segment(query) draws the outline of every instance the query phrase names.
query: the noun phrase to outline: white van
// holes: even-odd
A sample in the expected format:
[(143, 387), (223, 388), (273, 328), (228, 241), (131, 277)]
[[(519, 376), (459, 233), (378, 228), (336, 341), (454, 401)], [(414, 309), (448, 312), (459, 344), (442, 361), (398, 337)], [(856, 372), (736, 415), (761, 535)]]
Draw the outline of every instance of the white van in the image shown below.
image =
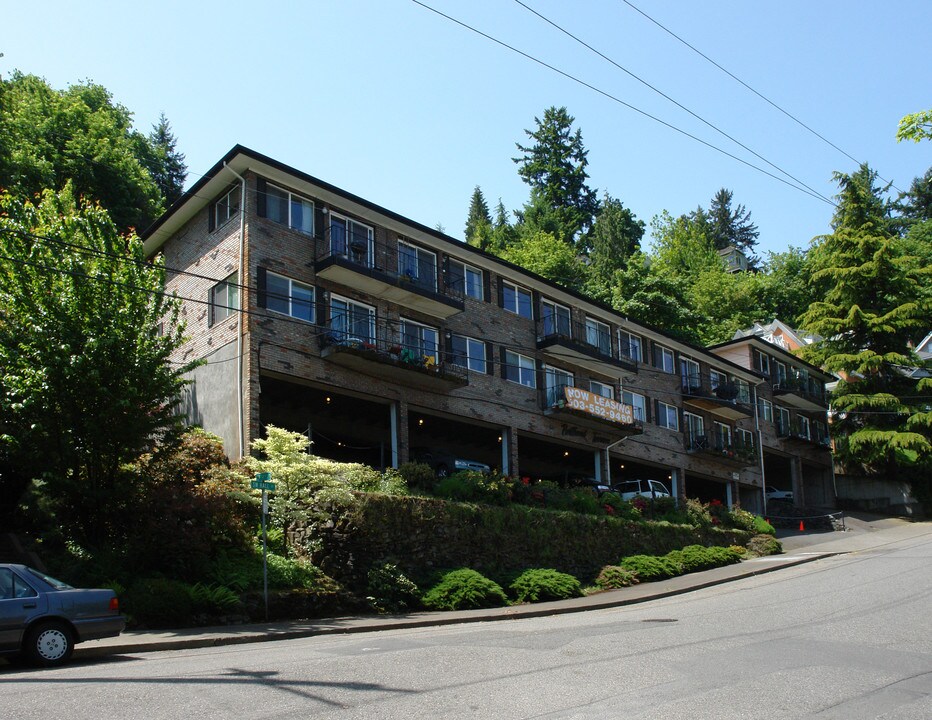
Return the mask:
[(652, 498), (666, 497), (670, 497), (670, 493), (663, 483), (656, 480), (649, 479), (647, 480), (634, 480), (622, 482), (615, 486), (615, 491), (620, 494), (621, 498), (625, 500), (630, 500), (636, 497)]

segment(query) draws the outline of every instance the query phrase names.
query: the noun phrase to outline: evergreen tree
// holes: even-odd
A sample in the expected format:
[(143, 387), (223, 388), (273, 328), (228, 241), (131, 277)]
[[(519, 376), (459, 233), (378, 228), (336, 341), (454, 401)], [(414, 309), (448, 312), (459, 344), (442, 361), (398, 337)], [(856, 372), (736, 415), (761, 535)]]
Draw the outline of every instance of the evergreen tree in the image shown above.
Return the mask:
[(518, 233), (514, 226), (509, 222), (508, 213), (500, 198), (497, 206), (490, 237), (487, 246), (482, 248), (496, 255), (500, 255), (508, 248), (518, 241)]
[(706, 213), (709, 224), (709, 233), (717, 251), (732, 246), (740, 250), (746, 255), (753, 266), (757, 261), (754, 251), (759, 233), (757, 226), (750, 219), (751, 213), (740, 203), (733, 211), (731, 206), (733, 197), (733, 192), (722, 187), (712, 199), (709, 211)]
[(898, 198), (897, 209), (905, 221), (903, 225), (907, 227), (916, 222), (932, 220), (932, 168), (929, 168), (923, 176), (914, 178), (909, 189)]
[(591, 249), (589, 256), (592, 279), (589, 289), (591, 295), (599, 299), (608, 300), (611, 295), (611, 284), (615, 271), (623, 269), (631, 256), (640, 251), (640, 244), (645, 228), (644, 222), (637, 219), (632, 211), (624, 207), (622, 202), (606, 193), (591, 233)]
[(813, 264), (813, 280), (824, 294), (824, 300), (816, 301), (800, 319), (804, 327), (826, 339), (803, 350), (804, 357), (841, 377), (831, 399), (836, 414), (833, 426), (836, 456), (849, 471), (861, 469), (892, 479), (912, 469), (932, 452), (932, 417), (927, 402), (917, 399), (932, 392), (932, 379), (918, 380), (906, 372), (906, 368), (923, 365), (909, 345), (928, 331), (928, 323), (932, 310), (927, 292), (932, 268), (920, 266), (890, 229), (888, 206), (875, 184), (876, 173), (864, 164), (853, 175), (835, 173), (840, 189), (832, 234), (819, 238), (809, 255)]
[(580, 251), (588, 250), (588, 234), (600, 207), (596, 191), (587, 187), (587, 151), (583, 144), (581, 130), (572, 130), (574, 119), (564, 108), (551, 107), (545, 111), (543, 120), (535, 117), (536, 130), (524, 130), (533, 143), (528, 146), (516, 145), (523, 155), (512, 160), (519, 165), (519, 175), (531, 188), (531, 198), (523, 213), (523, 222), (531, 226), (531, 232), (541, 231), (551, 232)]
[(492, 221), (488, 206), (480, 187), (476, 185), (472, 195), (468, 215), (465, 227), (465, 241), (482, 249), (487, 249), (481, 242), (475, 241), (476, 237), (488, 239), (491, 233)]
[(181, 196), (187, 174), (187, 167), (185, 163), (185, 156), (176, 149), (177, 140), (171, 130), (170, 123), (163, 112), (148, 138), (147, 166), (152, 177), (159, 189), (165, 201), (166, 206), (170, 205)]

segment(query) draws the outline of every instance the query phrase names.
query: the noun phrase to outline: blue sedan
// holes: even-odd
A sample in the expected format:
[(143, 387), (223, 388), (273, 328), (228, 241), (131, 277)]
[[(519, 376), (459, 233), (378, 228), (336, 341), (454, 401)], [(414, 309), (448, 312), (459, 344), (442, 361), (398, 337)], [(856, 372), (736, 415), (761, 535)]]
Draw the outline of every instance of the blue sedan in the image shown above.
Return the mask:
[(0, 655), (21, 655), (32, 664), (49, 667), (59, 665), (68, 660), (76, 643), (90, 640), (119, 635), (125, 627), (125, 621), (119, 610), (119, 603), (114, 591), (107, 589), (77, 589), (28, 566), (17, 564), (0, 564)]

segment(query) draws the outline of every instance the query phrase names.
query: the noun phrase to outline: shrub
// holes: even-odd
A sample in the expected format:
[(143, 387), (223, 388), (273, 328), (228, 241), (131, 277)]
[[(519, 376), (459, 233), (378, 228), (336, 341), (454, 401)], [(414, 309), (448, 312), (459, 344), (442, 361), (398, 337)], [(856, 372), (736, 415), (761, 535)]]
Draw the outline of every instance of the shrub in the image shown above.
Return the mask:
[(783, 553), (782, 546), (780, 542), (770, 535), (766, 534), (761, 534), (753, 537), (748, 543), (748, 553), (757, 557)]
[(675, 559), (664, 556), (634, 555), (623, 558), (619, 564), (624, 568), (634, 573), (640, 582), (648, 582), (666, 579), (682, 574), (683, 568)]
[(399, 475), (403, 478), (408, 488), (414, 491), (429, 493), (433, 490), (436, 480), (435, 474), (431, 467), (426, 463), (412, 462), (408, 462), (400, 465), (397, 471)]
[(220, 615), (234, 611), (240, 607), (241, 603), (239, 595), (225, 586), (212, 584), (204, 584), (199, 582), (188, 588), (189, 596), (191, 600), (192, 609), (195, 614)]
[(582, 596), (582, 592), (580, 582), (571, 575), (552, 569), (528, 569), (512, 582), (509, 588), (516, 602), (521, 603), (563, 599)]
[(690, 545), (681, 550), (669, 552), (667, 556), (681, 563), (685, 573), (701, 571), (739, 562), (744, 552), (735, 552), (731, 549), (717, 546), (707, 547), (696, 545)]
[(713, 524), (712, 517), (707, 506), (697, 499), (687, 498), (685, 505), (685, 512), (690, 524), (699, 527), (711, 527)]
[(193, 607), (189, 586), (179, 581), (161, 578), (140, 579), (127, 591), (123, 608), (134, 623), (154, 628), (167, 627), (181, 627), (189, 625), (192, 621)]
[(505, 477), (495, 473), (489, 474), (467, 470), (457, 472), (439, 481), (435, 487), (434, 494), (442, 498), (463, 502), (477, 502), (496, 505), (504, 505), (511, 499), (512, 481)]
[(286, 558), (269, 552), (267, 559), (268, 581), (270, 587), (285, 589), (302, 588), (313, 588), (322, 575), (319, 569), (303, 560)]
[(500, 586), (474, 570), (464, 568), (446, 573), (440, 581), (423, 596), (422, 602), (427, 608), (435, 610), (454, 610), (501, 606), (507, 604), (507, 597)]
[(368, 598), (373, 607), (379, 612), (397, 612), (418, 607), (420, 591), (417, 585), (405, 575), (394, 563), (384, 563), (370, 569), (367, 575), (367, 586)]
[(759, 515), (754, 518), (753, 527), (748, 529), (757, 534), (763, 534), (775, 536), (775, 528), (766, 520)]
[(596, 579), (595, 584), (602, 589), (615, 589), (630, 586), (638, 582), (637, 576), (631, 571), (623, 567), (616, 565), (609, 565), (603, 567)]
[(608, 492), (599, 497), (599, 502), (604, 508), (607, 514), (619, 519), (628, 520), (641, 520), (640, 513), (633, 507), (631, 503), (622, 499), (618, 494)]

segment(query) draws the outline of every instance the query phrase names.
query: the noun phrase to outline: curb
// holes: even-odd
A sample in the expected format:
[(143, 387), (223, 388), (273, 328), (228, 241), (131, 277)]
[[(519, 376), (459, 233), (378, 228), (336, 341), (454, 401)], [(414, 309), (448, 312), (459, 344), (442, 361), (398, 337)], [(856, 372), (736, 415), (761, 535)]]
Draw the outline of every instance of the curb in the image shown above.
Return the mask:
[[(330, 635), (362, 633), (383, 630), (408, 629), (492, 621), (532, 618), (627, 606), (678, 595), (776, 571), (843, 554), (845, 552), (826, 552), (811, 554), (740, 573), (665, 589), (659, 587), (660, 583), (644, 584), (658, 586), (656, 591), (642, 596), (620, 597), (628, 588), (606, 592), (584, 598), (501, 608), (454, 612), (433, 612), (410, 616), (385, 616), (368, 619), (352, 617), (323, 620), (319, 624), (290, 629), (253, 631), (236, 634), (236, 626), (212, 634), (208, 631), (199, 637), (182, 637), (136, 642), (124, 635), (107, 644), (93, 645), (78, 645), (73, 652), (74, 659), (84, 659), (115, 655), (185, 649), (194, 649)], [(694, 574), (697, 578), (715, 570)], [(724, 566), (731, 569), (741, 566)]]

